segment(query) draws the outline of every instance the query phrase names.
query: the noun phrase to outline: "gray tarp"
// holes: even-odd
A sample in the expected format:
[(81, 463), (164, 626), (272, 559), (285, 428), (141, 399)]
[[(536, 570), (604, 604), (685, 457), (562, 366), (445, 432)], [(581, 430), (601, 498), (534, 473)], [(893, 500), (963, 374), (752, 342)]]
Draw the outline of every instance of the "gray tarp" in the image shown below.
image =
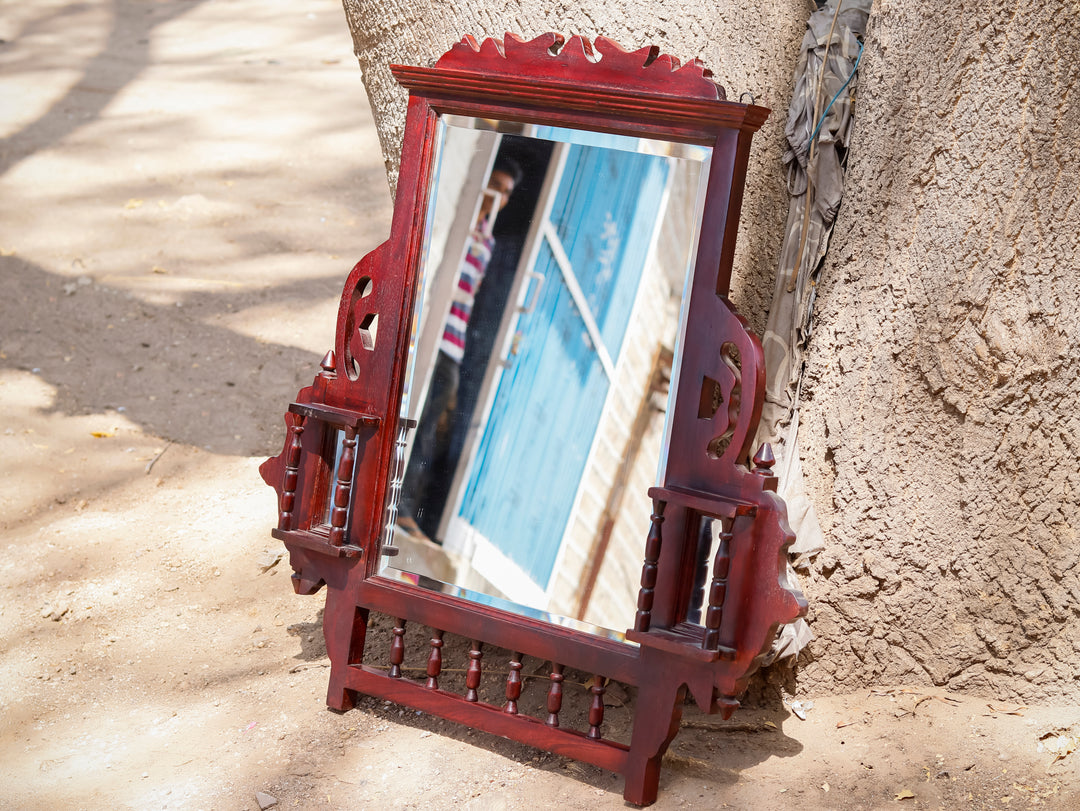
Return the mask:
[[(766, 404), (762, 422), (762, 437), (774, 440), (781, 437), (794, 409), (803, 356), (811, 328), (813, 293), (842, 196), (844, 171), (842, 161), (852, 129), (851, 101), (854, 79), (844, 86), (854, 69), (872, 0), (844, 0), (833, 33), (819, 102), (815, 93), (835, 8), (834, 1), (810, 16), (797, 67), (795, 86), (785, 131), (789, 145), (785, 158), (789, 191), (792, 196), (764, 342), (768, 378)], [(817, 125), (814, 108), (824, 109), (835, 96), (817, 133), (813, 159), (810, 163), (811, 137)], [(808, 200), (808, 176), (811, 182), (809, 222), (804, 246), (802, 236)], [(794, 289), (790, 286), (797, 261), (798, 267)]]
[[(852, 96), (855, 71), (872, 0), (839, 0), (843, 5), (836, 16), (836, 0), (832, 0), (810, 16), (796, 69), (795, 85), (785, 132), (790, 147), (785, 155), (790, 203), (771, 307), (763, 342), (767, 373), (766, 398), (757, 442), (772, 442), (778, 461), (781, 495), (788, 504), (789, 520), (797, 539), (791, 555), (805, 558), (823, 549), (824, 541), (817, 518), (805, 492), (798, 449), (798, 403), (805, 353), (811, 332), (815, 289), (843, 192), (843, 161), (852, 128)], [(812, 637), (804, 620), (783, 627), (769, 661), (798, 653)], [(822, 78), (822, 60), (827, 60)], [(820, 79), (823, 89), (816, 93)]]

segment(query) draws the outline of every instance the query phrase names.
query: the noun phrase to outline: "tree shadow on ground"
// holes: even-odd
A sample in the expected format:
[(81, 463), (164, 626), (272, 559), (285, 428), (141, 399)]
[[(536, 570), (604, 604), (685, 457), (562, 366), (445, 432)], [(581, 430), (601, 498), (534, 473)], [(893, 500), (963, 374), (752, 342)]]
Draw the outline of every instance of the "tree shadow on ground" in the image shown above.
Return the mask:
[[(29, 156), (48, 149), (102, 114), (121, 91), (144, 71), (151, 62), (150, 44), (152, 32), (158, 27), (199, 7), (206, 0), (198, 0), (150, 5), (119, 0), (110, 4), (111, 23), (104, 46), (82, 69), (82, 76), (40, 116), (4, 141), (0, 153), (0, 177)], [(28, 35), (43, 27), (50, 20), (38, 18), (13, 39)], [(54, 16), (69, 15), (86, 9), (85, 4), (73, 4), (59, 9)], [(28, 70), (40, 70), (41, 66), (34, 63)]]
[(283, 412), (300, 387), (309, 384), (319, 369), (321, 355), (284, 345), (261, 341), (188, 314), (192, 309), (225, 311), (227, 303), (255, 298), (262, 303), (300, 306), (314, 299), (325, 299), (339, 280), (306, 280), (256, 291), (198, 294), (198, 306), (189, 308), (150, 304), (127, 293), (94, 283), (80, 284), (14, 256), (0, 257), (0, 275), (5, 281), (5, 294), (0, 300), (0, 368), (33, 371), (57, 390), (52, 411), (72, 415), (117, 411), (152, 435), (226, 454), (252, 456), (277, 452), (284, 437)]

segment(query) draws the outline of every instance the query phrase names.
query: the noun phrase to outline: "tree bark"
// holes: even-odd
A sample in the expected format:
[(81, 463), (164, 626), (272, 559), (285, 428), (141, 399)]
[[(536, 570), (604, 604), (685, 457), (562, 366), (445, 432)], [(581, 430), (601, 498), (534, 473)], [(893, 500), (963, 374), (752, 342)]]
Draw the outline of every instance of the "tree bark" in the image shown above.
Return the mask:
[(1080, 222), (1080, 7), (1073, 1), (1003, 5), (967, 1), (946, 6), (895, 0), (874, 5), (862, 64), (845, 196), (819, 293), (803, 415), (804, 470), (831, 548), (818, 559), (808, 590), (816, 660), (802, 673), (809, 683), (853, 688), (871, 682), (918, 681), (1023, 700), (1078, 695), (1080, 589), (1077, 532), (1080, 522), (1080, 414), (1080, 331), (1078, 322)]
[(652, 44), (683, 61), (700, 57), (733, 101), (744, 91), (751, 91), (757, 104), (773, 109), (773, 114), (755, 137), (751, 155), (732, 285), (734, 302), (760, 333), (764, 328), (783, 228), (787, 199), (781, 160), (785, 146), (783, 133), (786, 110), (791, 94), (791, 76), (811, 5), (772, 0), (743, 7), (730, 4), (703, 5), (695, 0), (666, 0), (646, 5), (625, 0), (584, 0), (570, 4), (517, 0), (447, 3), (434, 0), (342, 0), (379, 132), (392, 193), (396, 186), (398, 155), (403, 134), (406, 94), (395, 84), (388, 67), (391, 63), (429, 65), (465, 35), (501, 39), (507, 30), (529, 38), (551, 30), (567, 36), (578, 33), (590, 39), (603, 35), (630, 49)]

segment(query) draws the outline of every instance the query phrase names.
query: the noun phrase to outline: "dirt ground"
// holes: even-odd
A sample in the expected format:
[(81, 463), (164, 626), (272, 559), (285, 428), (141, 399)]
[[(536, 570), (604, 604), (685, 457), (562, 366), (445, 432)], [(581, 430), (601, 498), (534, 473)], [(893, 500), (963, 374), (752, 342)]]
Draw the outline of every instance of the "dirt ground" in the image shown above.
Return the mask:
[[(323, 706), (328, 664), (319, 627), (321, 597), (296, 597), (269, 531), (277, 513), (272, 492), (257, 477), (259, 461), (281, 449), (284, 408), (330, 346), (338, 292), (351, 264), (389, 232), (390, 204), (379, 148), (341, 9), (333, 0), (139, 0), (3, 2), (0, 25), (0, 414), (0, 807), (18, 809), (256, 809), (261, 791), (283, 808), (623, 808), (617, 776), (369, 698), (343, 716)], [(1080, 707), (1024, 707), (917, 686), (871, 685), (848, 695), (805, 695), (797, 689), (741, 711), (727, 724), (689, 708), (665, 766), (657, 808), (1076, 808), (1080, 806)], [(628, 718), (633, 696), (611, 692), (609, 718)]]

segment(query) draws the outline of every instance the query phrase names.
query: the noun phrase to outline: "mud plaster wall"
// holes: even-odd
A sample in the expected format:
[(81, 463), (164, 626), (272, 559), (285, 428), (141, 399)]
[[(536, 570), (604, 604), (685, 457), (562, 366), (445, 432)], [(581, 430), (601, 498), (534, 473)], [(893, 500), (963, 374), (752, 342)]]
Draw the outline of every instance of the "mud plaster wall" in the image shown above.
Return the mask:
[(816, 661), (801, 670), (800, 686), (854, 687), (871, 682), (919, 681), (1023, 700), (1080, 695), (1080, 590), (1077, 535), (1080, 498), (1080, 318), (1080, 4), (1070, 1), (1006, 6), (967, 1), (946, 6), (902, 0), (875, 4), (859, 81), (856, 120), (845, 197), (819, 296), (803, 416), (804, 470), (829, 543), (804, 586), (810, 599)]
[(392, 63), (427, 65), (467, 34), (500, 38), (508, 30), (529, 38), (550, 31), (590, 38), (603, 34), (629, 49), (652, 44), (684, 61), (700, 57), (733, 102), (749, 89), (758, 104), (774, 110), (768, 121), (754, 138), (732, 286), (732, 300), (759, 332), (764, 328), (787, 207), (786, 191), (781, 166), (784, 122), (791, 92), (792, 74), (806, 19), (814, 4), (771, 0), (745, 8), (686, 0), (666, 0), (662, 3), (636, 3), (623, 0), (586, 0), (575, 3), (495, 0), (453, 4), (431, 0), (342, 0), (380, 135), (392, 190), (396, 186), (397, 166), (404, 125), (406, 95), (394, 81), (387, 66)]

